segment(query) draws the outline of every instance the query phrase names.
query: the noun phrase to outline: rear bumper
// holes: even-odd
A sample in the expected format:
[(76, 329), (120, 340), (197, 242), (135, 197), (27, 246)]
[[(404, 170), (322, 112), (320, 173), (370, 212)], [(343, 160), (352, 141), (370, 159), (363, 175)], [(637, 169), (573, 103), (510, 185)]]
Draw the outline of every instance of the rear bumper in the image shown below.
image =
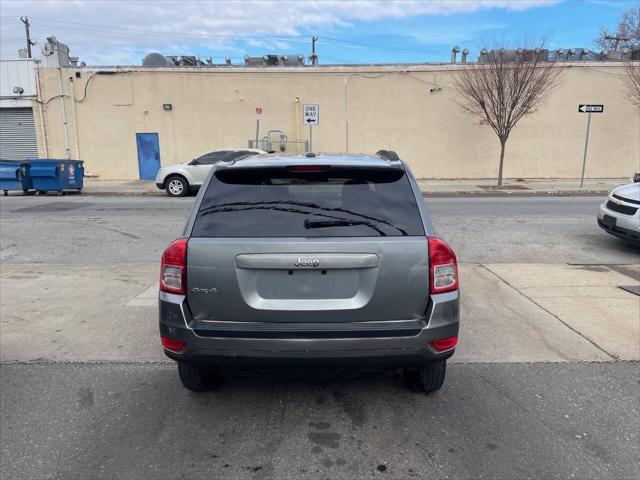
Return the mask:
[(453, 355), (454, 349), (436, 355), (428, 354), (423, 350), (408, 351), (388, 350), (312, 352), (302, 352), (280, 351), (273, 352), (248, 350), (246, 351), (236, 350), (229, 352), (218, 350), (210, 350), (192, 349), (184, 354), (178, 354), (165, 350), (165, 354), (170, 358), (177, 361), (184, 361), (197, 366), (212, 368), (221, 371), (264, 370), (292, 370), (312, 368), (331, 368), (340, 369), (344, 368), (373, 369), (381, 369), (411, 367), (418, 367), (439, 360), (446, 359)]
[(155, 184), (158, 189), (163, 190), (165, 188), (164, 183), (165, 182), (160, 183), (156, 181), (156, 183)]
[(431, 341), (458, 335), (459, 323), (459, 295), (457, 291), (433, 297), (425, 319), (421, 321), (419, 330), (408, 332), (372, 332), (366, 337), (354, 325), (354, 331), (342, 328), (329, 338), (316, 336), (310, 332), (307, 336), (297, 333), (294, 337), (278, 338), (277, 332), (270, 337), (206, 336), (198, 335), (194, 329), (202, 334), (202, 326), (189, 321), (188, 309), (182, 296), (160, 293), (160, 335), (186, 341), (186, 347), (180, 352), (165, 350), (165, 354), (170, 358), (201, 366), (205, 366), (223, 370), (315, 367), (358, 368), (393, 368), (425, 365), (431, 362), (448, 358), (454, 353), (454, 349), (437, 352), (431, 345)]

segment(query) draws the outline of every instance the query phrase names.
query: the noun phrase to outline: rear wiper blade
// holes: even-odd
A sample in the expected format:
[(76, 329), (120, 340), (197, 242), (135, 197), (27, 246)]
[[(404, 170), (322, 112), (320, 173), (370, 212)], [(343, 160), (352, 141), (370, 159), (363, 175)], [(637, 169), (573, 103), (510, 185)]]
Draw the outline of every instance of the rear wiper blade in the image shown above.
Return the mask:
[(323, 228), (364, 225), (371, 228), (378, 232), (382, 236), (386, 236), (386, 233), (379, 228), (375, 223), (362, 220), (337, 219), (333, 220), (312, 220), (306, 219), (304, 222), (304, 226), (306, 229)]

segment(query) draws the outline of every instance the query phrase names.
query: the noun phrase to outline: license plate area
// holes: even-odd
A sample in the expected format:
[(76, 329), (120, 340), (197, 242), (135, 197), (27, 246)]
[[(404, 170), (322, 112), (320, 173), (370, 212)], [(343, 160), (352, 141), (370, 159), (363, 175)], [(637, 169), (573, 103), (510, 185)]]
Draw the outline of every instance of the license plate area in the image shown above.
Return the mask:
[(616, 225), (616, 218), (605, 214), (602, 220), (602, 224), (608, 228), (614, 228)]
[(345, 299), (352, 298), (358, 293), (360, 270), (354, 269), (290, 269), (286, 270), (274, 269), (260, 269), (253, 272), (256, 283), (256, 294), (265, 299)]

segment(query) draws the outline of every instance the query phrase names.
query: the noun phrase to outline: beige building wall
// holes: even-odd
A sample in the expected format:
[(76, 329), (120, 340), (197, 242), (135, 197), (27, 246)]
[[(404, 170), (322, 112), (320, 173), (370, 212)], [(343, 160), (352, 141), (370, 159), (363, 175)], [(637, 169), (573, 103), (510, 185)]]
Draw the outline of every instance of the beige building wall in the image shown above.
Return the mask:
[[(497, 175), (499, 142), (489, 127), (459, 110), (451, 79), (460, 65), (390, 66), (275, 68), (249, 68), (239, 67), (147, 69), (143, 68), (62, 69), (64, 97), (60, 97), (58, 69), (39, 69), (42, 103), (35, 106), (36, 119), (42, 107), (44, 122), (38, 122), (40, 150), (44, 151), (44, 140), (50, 157), (62, 157), (66, 154), (60, 100), (65, 102), (70, 155), (86, 161), (86, 170), (105, 179), (138, 179), (136, 132), (158, 132), (162, 165), (183, 162), (217, 148), (245, 148), (249, 139), (255, 137), (255, 107), (262, 106), (261, 135), (270, 129), (283, 129), (291, 140), (308, 138), (308, 129), (296, 124), (296, 110), (303, 103), (320, 103), (320, 125), (313, 130), (313, 151), (375, 153), (379, 148), (395, 149), (419, 178), (493, 178)], [(576, 111), (579, 103), (605, 103), (604, 114), (593, 114), (586, 175), (592, 178), (626, 177), (640, 168), (640, 110), (632, 105), (625, 92), (623, 67), (618, 63), (565, 64), (560, 83), (539, 110), (515, 127), (506, 149), (505, 176), (513, 178), (575, 178), (580, 176), (587, 115)], [(173, 104), (171, 112), (163, 109), (165, 103)]]

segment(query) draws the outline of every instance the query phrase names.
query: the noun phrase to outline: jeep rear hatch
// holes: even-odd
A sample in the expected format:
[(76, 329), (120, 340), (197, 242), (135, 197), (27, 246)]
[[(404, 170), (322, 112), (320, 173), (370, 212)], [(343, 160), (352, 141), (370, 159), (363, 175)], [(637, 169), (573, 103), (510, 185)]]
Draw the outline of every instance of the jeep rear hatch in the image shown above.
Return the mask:
[(187, 265), (187, 286), (188, 306), (195, 321), (292, 323), (318, 323), (420, 320), (424, 317), (429, 294), (428, 244), (416, 200), (405, 172), (401, 169), (320, 165), (286, 166), (221, 169), (215, 173), (205, 192), (188, 242)]

